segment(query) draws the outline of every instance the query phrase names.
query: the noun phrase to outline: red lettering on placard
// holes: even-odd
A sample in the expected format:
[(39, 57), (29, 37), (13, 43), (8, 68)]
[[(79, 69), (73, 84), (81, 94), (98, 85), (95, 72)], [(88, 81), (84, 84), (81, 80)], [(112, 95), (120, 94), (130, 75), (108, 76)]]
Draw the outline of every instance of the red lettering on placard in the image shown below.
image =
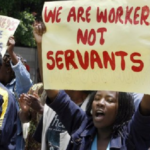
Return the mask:
[(7, 20), (5, 17), (1, 23), (1, 28), (4, 28)]
[(90, 5), (86, 10), (86, 22), (90, 23), (89, 22), (91, 21), (90, 17), (90, 13), (91, 7)]
[(107, 32), (107, 30), (104, 26), (103, 28), (99, 28), (97, 29), (97, 33), (100, 33), (100, 38), (99, 42), (102, 46), (103, 45), (105, 41), (104, 36), (104, 32)]
[[(141, 59), (141, 54), (137, 52), (131, 53), (130, 56), (127, 52), (123, 51), (110, 52), (110, 53), (107, 51), (103, 51), (103, 52), (99, 54), (98, 51), (94, 50), (82, 52), (82, 53), (78, 50), (74, 51), (70, 49), (65, 51), (59, 50), (54, 54), (54, 52), (52, 51), (48, 51), (47, 54), (47, 59), (51, 62), (47, 63), (47, 68), (48, 70), (52, 70), (56, 68), (60, 69), (58, 70), (64, 69), (64, 68), (68, 70), (73, 69), (79, 69), (81, 68), (85, 70), (90, 69), (88, 68), (94, 69), (98, 67), (100, 69), (107, 69), (110, 67), (113, 72), (116, 68), (116, 60), (118, 56), (119, 58), (120, 56), (121, 60), (119, 64), (117, 64), (117, 69), (120, 65), (120, 68), (123, 72), (126, 68), (126, 61), (129, 60), (124, 58), (128, 56), (133, 64), (130, 69), (134, 72), (140, 72), (142, 71), (144, 67), (144, 63)], [(139, 66), (135, 66), (136, 63)], [(127, 63), (128, 65), (130, 64), (128, 63)], [(97, 66), (94, 65), (98, 64), (97, 65)]]
[(77, 34), (77, 44), (81, 43), (79, 42), (81, 41), (85, 46), (87, 42), (88, 33), (88, 31), (87, 28), (83, 34), (83, 31), (81, 29), (78, 29)]
[(91, 68), (94, 69), (95, 68), (94, 65), (96, 62), (97, 64), (99, 67), (99, 68), (103, 68), (103, 67), (99, 54), (98, 55), (97, 51), (93, 50), (91, 52), (90, 63), (91, 61)]
[(77, 22), (81, 22), (80, 21), (81, 18), (82, 22), (85, 22), (85, 18), (83, 16), (84, 12), (84, 8), (83, 7), (79, 7), (78, 9), (77, 18)]
[(136, 19), (139, 17), (138, 11), (140, 10), (140, 7), (136, 7), (134, 14), (134, 20), (133, 21), (135, 25), (138, 24), (139, 24), (139, 20)]
[(62, 13), (60, 12), (62, 9), (62, 7), (59, 7), (56, 14), (56, 21), (58, 24), (61, 20), (61, 18), (59, 18), (59, 15)]
[(56, 6), (53, 11), (51, 9), (48, 13), (47, 15), (47, 7), (45, 7), (44, 11), (45, 9), (44, 14), (44, 18), (45, 22), (49, 22), (50, 18), (52, 23), (55, 21), (56, 10)]
[(128, 55), (126, 52), (122, 51), (119, 51), (115, 53), (116, 56), (120, 56), (121, 58), (121, 69), (124, 70), (125, 70), (125, 61), (124, 57)]
[(71, 22), (70, 21), (72, 17), (74, 22), (76, 21), (76, 16), (75, 7), (72, 7), (69, 12), (68, 16), (67, 17), (67, 22)]
[(9, 28), (9, 32), (10, 31), (16, 30), (17, 25), (16, 27), (17, 22), (13, 21), (12, 20), (11, 25)]
[(148, 6), (144, 6), (143, 8), (142, 6), (141, 19), (140, 24), (143, 25), (143, 23), (148, 26), (149, 24), (149, 22), (147, 20), (150, 14), (150, 10)]
[(111, 54), (111, 58), (106, 50), (105, 52), (104, 50), (103, 55), (103, 59), (104, 67), (107, 68), (108, 66), (108, 61), (110, 65), (112, 70), (115, 70), (115, 56), (113, 52)]
[(91, 29), (89, 32), (87, 28), (84, 33), (83, 35), (83, 31), (80, 29), (78, 29), (77, 36), (77, 44), (81, 43), (79, 42), (81, 41), (85, 46), (88, 42), (88, 46), (89, 44), (91, 46), (95, 44), (96, 40), (96, 33), (94, 29)]
[(113, 23), (115, 21), (116, 13), (115, 15), (115, 10), (116, 9), (112, 8), (109, 13), (108, 19), (110, 23)]
[(77, 8), (73, 7), (71, 8), (68, 14), (67, 18), (67, 22), (70, 22), (71, 18), (72, 18), (75, 23), (77, 20), (78, 24), (80, 22), (85, 22), (85, 21), (89, 23), (91, 19), (90, 18), (90, 14), (91, 6), (87, 7), (86, 9), (82, 7)]
[(96, 16), (97, 22), (101, 22), (101, 19), (105, 24), (107, 21), (107, 10), (105, 8), (104, 13), (102, 10), (100, 13), (100, 8), (98, 6), (97, 11), (97, 18)]
[[(89, 66), (89, 55), (87, 51), (85, 51), (84, 56), (82, 57), (82, 55), (78, 49), (76, 52), (77, 53), (77, 56), (79, 61), (80, 66), (85, 70), (86, 70), (88, 67)], [(84, 58), (83, 57), (84, 57)], [(84, 59), (84, 60), (83, 60)]]
[(105, 41), (104, 36), (104, 32), (107, 32), (107, 29), (105, 28), (98, 28), (96, 32), (94, 29), (91, 29), (89, 32), (88, 29), (85, 29), (84, 34), (83, 31), (80, 29), (78, 29), (77, 34), (77, 43), (78, 45), (81, 41), (82, 43), (82, 44), (86, 45), (87, 43), (89, 46), (93, 46), (95, 44), (96, 40), (96, 33), (100, 33), (100, 38), (99, 42), (102, 46), (103, 45)]
[(55, 61), (53, 57), (52, 58), (53, 54), (53, 51), (48, 51), (47, 55), (47, 59), (50, 60), (51, 60), (51, 64), (49, 63), (47, 63), (47, 67), (49, 70), (53, 70), (55, 67)]
[(61, 70), (62, 68), (63, 70), (64, 64), (62, 63), (62, 59), (61, 55), (63, 55), (63, 51), (57, 51), (56, 54), (56, 62), (57, 68)]
[(72, 50), (66, 50), (65, 53), (65, 59), (66, 65), (66, 69), (69, 70), (69, 67), (71, 64), (74, 69), (78, 69), (78, 68), (74, 60), (75, 56), (74, 51)]
[(11, 26), (11, 20), (7, 19), (7, 26), (4, 28), (7, 29)]
[(45, 7), (44, 12), (44, 19), (46, 23), (50, 21), (52, 22), (50, 23), (54, 23), (56, 21), (58, 24), (61, 20), (61, 18), (59, 18), (60, 13), (61, 14), (60, 10), (62, 10), (62, 7), (57, 8), (55, 7), (52, 11), (51, 9), (48, 13), (47, 11), (47, 7)]
[(95, 44), (96, 40), (96, 33), (94, 29), (91, 29), (88, 36), (88, 44), (91, 46)]
[(131, 25), (132, 23), (131, 14), (133, 10), (133, 7), (129, 8), (127, 5), (126, 10), (126, 15), (125, 20), (125, 24), (127, 24), (128, 20)]
[(119, 20), (120, 24), (121, 22), (123, 25), (123, 20), (121, 18), (123, 15), (123, 8), (121, 6), (117, 8), (116, 16), (115, 23), (119, 22), (117, 21)]
[(143, 70), (144, 66), (144, 65), (143, 61), (139, 59), (137, 59), (133, 58), (138, 56), (141, 57), (141, 54), (136, 52), (135, 52), (131, 54), (130, 59), (133, 63), (136, 63), (140, 65), (138, 66), (132, 66), (132, 70), (135, 72), (141, 72)]

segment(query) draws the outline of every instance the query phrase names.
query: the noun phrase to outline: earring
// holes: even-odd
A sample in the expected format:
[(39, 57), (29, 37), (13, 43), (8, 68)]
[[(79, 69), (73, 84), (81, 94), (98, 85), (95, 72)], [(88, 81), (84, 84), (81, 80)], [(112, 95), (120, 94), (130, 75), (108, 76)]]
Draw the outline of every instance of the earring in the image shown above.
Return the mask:
[(93, 113), (92, 108), (90, 112), (92, 116)]

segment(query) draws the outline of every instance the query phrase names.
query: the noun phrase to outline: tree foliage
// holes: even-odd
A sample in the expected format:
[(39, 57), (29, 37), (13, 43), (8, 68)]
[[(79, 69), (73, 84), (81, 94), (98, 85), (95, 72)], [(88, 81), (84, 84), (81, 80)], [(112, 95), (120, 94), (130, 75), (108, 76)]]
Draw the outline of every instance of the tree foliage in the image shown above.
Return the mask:
[(0, 15), (3, 15), (15, 18), (20, 20), (20, 24), (15, 33), (16, 45), (20, 46), (35, 47), (35, 44), (32, 32), (32, 26), (34, 21), (36, 20), (40, 20), (41, 18), (41, 14), (43, 6), (44, 0), (23, 0), (25, 1), (19, 0), (1, 0), (0, 9)]

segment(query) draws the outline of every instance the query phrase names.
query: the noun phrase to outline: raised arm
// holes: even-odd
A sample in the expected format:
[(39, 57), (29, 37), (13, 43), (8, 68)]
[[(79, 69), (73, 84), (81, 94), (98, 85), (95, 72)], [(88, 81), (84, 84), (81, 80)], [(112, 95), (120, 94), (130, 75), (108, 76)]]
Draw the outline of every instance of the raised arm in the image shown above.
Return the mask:
[(28, 71), (27, 72), (26, 68), (21, 61), (21, 59), (20, 61), (14, 51), (15, 40), (14, 37), (10, 37), (8, 40), (7, 46), (8, 45), (7, 51), (9, 54), (11, 58), (11, 67), (15, 74), (16, 80), (16, 84), (15, 91), (14, 91), (17, 95), (18, 98), (20, 95), (20, 94), (25, 93), (27, 93), (30, 88), (32, 85), (32, 80), (30, 79), (30, 75)]
[(42, 81), (43, 81), (43, 77), (42, 66), (42, 35), (46, 32), (46, 28), (44, 24), (42, 22), (40, 23), (34, 23), (33, 29), (33, 33), (35, 40), (37, 44), (38, 57), (39, 65), (40, 73)]
[[(37, 44), (38, 58), (40, 73), (42, 80), (43, 82), (43, 75), (42, 60), (42, 37), (45, 32), (46, 32), (46, 28), (44, 24), (45, 23), (35, 23), (33, 27), (33, 33), (35, 40)], [(55, 99), (59, 92), (59, 90), (46, 90), (47, 94), (47, 95), (51, 100), (52, 101)]]
[(48, 106), (52, 108), (58, 115), (62, 123), (63, 124), (70, 135), (77, 130), (78, 130), (82, 123), (86, 121), (87, 117), (85, 113), (79, 106), (74, 103), (66, 93), (65, 91), (59, 91), (58, 95), (56, 96), (54, 101), (50, 103), (51, 100), (48, 97), (46, 102)]
[(128, 137), (129, 141), (130, 144), (131, 142), (133, 146), (134, 144), (134, 148), (132, 149), (140, 149), (138, 150), (145, 149), (145, 150), (148, 149), (150, 146), (150, 95), (147, 95), (145, 94), (142, 99), (139, 105), (138, 110), (137, 108), (133, 117), (128, 125), (129, 133)]
[(146, 116), (150, 116), (150, 95), (145, 94), (143, 97), (143, 98), (140, 104), (140, 111), (142, 115)]
[[(82, 122), (86, 117), (85, 112), (83, 112), (81, 108), (78, 107), (75, 103), (70, 100), (70, 98), (64, 91), (54, 90), (46, 90), (47, 94), (48, 97), (46, 102), (58, 115), (61, 121), (66, 128), (69, 134), (71, 134), (71, 133), (79, 128)], [(42, 53), (42, 45), (41, 47), (42, 41), (42, 36), (44, 32), (45, 34), (45, 27), (43, 23), (41, 24), (36, 24), (34, 25), (34, 29), (33, 33), (37, 44), (38, 53), (39, 63), (40, 72), (42, 77), (42, 57), (41, 59)]]
[(16, 65), (18, 62), (19, 61), (16, 55), (13, 50), (15, 45), (15, 41), (13, 36), (10, 36), (7, 43), (8, 48), (7, 46), (7, 51), (9, 54), (11, 58), (13, 65)]

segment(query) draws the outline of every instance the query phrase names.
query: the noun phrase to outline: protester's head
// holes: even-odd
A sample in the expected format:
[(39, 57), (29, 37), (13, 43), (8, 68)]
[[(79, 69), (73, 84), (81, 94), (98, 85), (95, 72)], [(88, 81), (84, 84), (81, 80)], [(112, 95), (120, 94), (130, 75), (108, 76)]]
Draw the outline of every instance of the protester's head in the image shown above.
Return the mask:
[(0, 82), (4, 84), (5, 85), (10, 82), (14, 77), (15, 79), (15, 76), (10, 64), (10, 58), (8, 54), (6, 53), (3, 58), (3, 62), (0, 70)]
[(70, 96), (71, 100), (73, 100), (75, 103), (79, 105), (83, 103), (83, 102), (86, 98), (88, 95), (89, 94), (93, 91), (85, 91), (71, 90), (65, 90), (66, 93)]
[[(11, 62), (11, 58), (8, 53), (5, 53), (4, 58), (3, 56), (3, 61), (2, 65), (0, 69), (0, 82), (4, 84), (4, 85), (8, 84), (11, 80), (15, 78), (15, 74), (11, 67), (10, 60)], [(19, 56), (18, 59), (20, 58)]]
[(113, 130), (113, 136), (117, 136), (122, 131), (123, 127), (131, 118), (134, 112), (134, 108), (133, 99), (131, 95), (131, 94), (123, 92), (102, 91), (96, 91), (98, 92), (94, 92), (91, 97), (87, 107), (87, 113), (90, 114), (91, 112), (93, 119), (93, 120), (95, 127), (99, 129), (112, 128)]

